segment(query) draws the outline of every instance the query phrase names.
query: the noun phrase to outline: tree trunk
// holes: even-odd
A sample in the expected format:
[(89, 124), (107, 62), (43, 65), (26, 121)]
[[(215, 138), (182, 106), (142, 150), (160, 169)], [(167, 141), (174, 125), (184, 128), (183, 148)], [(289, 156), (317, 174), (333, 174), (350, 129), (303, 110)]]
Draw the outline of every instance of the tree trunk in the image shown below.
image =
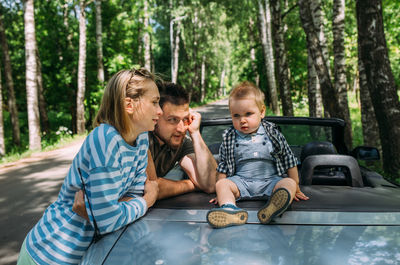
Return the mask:
[[(4, 108), (0, 107), (0, 157), (2, 157), (4, 156), (6, 152), (5, 151), (4, 130), (3, 113), (3, 109)], [(3, 104), (3, 100), (2, 96), (3, 94), (2, 89), (2, 85), (1, 74), (0, 75), (0, 106), (4, 105)], [(1, 70), (1, 66), (0, 69)], [(1, 71), (0, 72), (1, 73)]]
[(37, 71), (37, 79), (38, 93), (39, 107), (40, 119), (42, 130), (45, 134), (49, 134), (50, 132), (50, 126), (48, 117), (47, 112), (47, 106), (44, 95), (43, 81), (41, 67), (41, 63), (38, 49), (36, 49), (36, 53)]
[(85, 83), (86, 75), (85, 77), (86, 63), (86, 16), (85, 11), (86, 3), (84, 0), (80, 0), (79, 4), (80, 8), (79, 25), (79, 50), (78, 73), (78, 88), (76, 100), (77, 108), (76, 112), (77, 114), (77, 133), (81, 134), (85, 133), (85, 110), (84, 106), (85, 90), (86, 90)]
[(268, 80), (268, 84), (272, 110), (275, 114), (279, 115), (280, 111), (279, 112), (278, 101), (276, 84), (275, 73), (275, 63), (274, 61), (273, 50), (271, 32), (271, 18), (270, 11), (269, 0), (258, 0), (259, 12), (259, 18), (261, 41), (263, 49), (265, 65), (266, 69), (266, 75)]
[(224, 89), (225, 85), (225, 78), (226, 70), (226, 66), (224, 63), (221, 73), (220, 80), (220, 84), (217, 94), (218, 97), (221, 97), (223, 94)]
[[(66, 84), (68, 88), (68, 98), (69, 98), (71, 103), (72, 103), (69, 107), (69, 108), (71, 115), (71, 123), (70, 123), (72, 131), (77, 134), (77, 127), (76, 129), (77, 124), (76, 113), (77, 115), (76, 108), (76, 96), (77, 90), (73, 88), (73, 82)], [(73, 36), (73, 32), (70, 30), (69, 25), (68, 15), (70, 11), (69, 8), (68, 3), (66, 3), (62, 6), (63, 10), (63, 22), (65, 29), (65, 30), (68, 34), (67, 35), (67, 44), (68, 52), (73, 53), (74, 53), (75, 49), (74, 45), (72, 41)], [(71, 74), (72, 77), (77, 75), (77, 69), (75, 65), (76, 64), (73, 64)]]
[(205, 77), (206, 73), (205, 68), (205, 59), (206, 59), (205, 55), (202, 56), (201, 73), (201, 95), (200, 102), (203, 102), (205, 99), (206, 94), (205, 81), (206, 78)]
[(382, 149), (380, 142), (379, 133), (379, 129), (369, 91), (368, 86), (367, 78), (365, 73), (365, 69), (360, 58), (358, 62), (359, 79), (361, 110), (361, 117), (363, 137), (364, 145), (368, 146), (377, 147), (381, 153)]
[(393, 180), (400, 177), (400, 105), (396, 86), (390, 64), (384, 31), (382, 12), (382, 4), (381, 0), (371, 0), (369, 1), (357, 0), (356, 5), (358, 32), (358, 43), (360, 56), (360, 60), (364, 66), (367, 84), (371, 97), (379, 127), (380, 138), (382, 146), (384, 170)]
[(40, 123), (39, 116), (38, 98), (37, 79), (36, 49), (37, 49), (35, 33), (34, 6), (34, 0), (27, 0), (25, 3), (24, 9), (25, 41), (26, 72), (27, 107), (28, 115), (29, 141), (29, 149), (34, 150), (41, 149)]
[[(18, 114), (14, 89), (14, 85), (12, 75), (12, 69), (7, 38), (5, 33), (5, 29), (3, 23), (2, 14), (0, 13), (0, 38), (3, 55), (4, 68), (5, 76), (7, 91), (8, 106), (10, 114), (11, 122), (12, 126), (13, 140), (14, 145), (20, 146), (20, 132)], [(0, 11), (1, 13), (2, 7), (0, 3)]]
[(335, 91), (333, 85), (331, 81), (328, 67), (322, 51), (318, 37), (313, 24), (313, 20), (310, 8), (309, 0), (299, 0), (299, 8), (302, 25), (306, 34), (308, 48), (314, 63), (314, 66), (317, 74), (321, 89), (322, 99), (325, 110), (327, 110), (332, 117), (343, 118), (342, 114), (338, 105), (338, 96)]
[(327, 42), (325, 35), (325, 17), (324, 13), (322, 9), (321, 2), (320, 0), (307, 0), (308, 4), (310, 8), (314, 29), (317, 35), (317, 37), (319, 41), (319, 45), (321, 48), (322, 54), (326, 64), (327, 69), (328, 67), (329, 76), (332, 76), (330, 65), (328, 49)]
[(177, 82), (179, 63), (179, 52), (180, 32), (180, 24), (178, 20), (176, 27), (175, 39), (173, 36), (174, 36), (174, 29), (173, 25), (175, 21), (177, 21), (177, 19), (173, 19), (171, 22), (170, 26), (171, 34), (171, 59), (172, 57), (171, 66), (171, 79), (173, 83)]
[(308, 50), (308, 90), (309, 112), (309, 116), (312, 117), (322, 117), (322, 111), (323, 113), (322, 106), (322, 101), (320, 87), (317, 74), (314, 67), (314, 63), (311, 57), (311, 55), (309, 49)]
[(256, 56), (256, 48), (255, 50), (256, 43), (256, 39), (254, 30), (254, 21), (252, 17), (250, 17), (249, 24), (249, 36), (251, 48), (250, 51), (250, 56), (252, 69), (254, 74), (255, 82), (256, 86), (259, 87), (260, 76), (258, 72), (256, 61), (257, 61)]
[(149, 15), (148, 0), (144, 0), (144, 35), (143, 39), (144, 43), (144, 56), (145, 68), (151, 71), (151, 58), (150, 49), (151, 51), (150, 44), (150, 34), (148, 29), (149, 25)]
[(332, 24), (333, 32), (333, 41), (334, 63), (334, 80), (335, 88), (337, 95), (338, 93), (339, 107), (343, 114), (343, 118), (346, 122), (345, 133), (345, 141), (346, 145), (350, 148), (352, 147), (352, 130), (350, 114), (348, 103), (347, 91), (346, 68), (345, 54), (344, 37), (345, 21), (344, 23), (345, 15), (345, 0), (334, 0), (333, 13), (333, 20)]
[(281, 11), (280, 0), (271, 0), (270, 3), (271, 5), (272, 17), (274, 32), (275, 55), (277, 68), (278, 72), (278, 80), (280, 95), (282, 103), (282, 110), (284, 116), (294, 116), (293, 104), (292, 101), (290, 87), (287, 57), (287, 53), (285, 45), (284, 28), (282, 22), (281, 15)]
[(102, 23), (101, 4), (102, 0), (97, 0), (95, 1), (96, 11), (96, 42), (97, 50), (96, 48), (97, 54), (97, 70), (98, 68), (97, 74), (98, 82), (101, 84), (105, 83), (104, 82), (104, 74), (103, 53), (102, 32)]

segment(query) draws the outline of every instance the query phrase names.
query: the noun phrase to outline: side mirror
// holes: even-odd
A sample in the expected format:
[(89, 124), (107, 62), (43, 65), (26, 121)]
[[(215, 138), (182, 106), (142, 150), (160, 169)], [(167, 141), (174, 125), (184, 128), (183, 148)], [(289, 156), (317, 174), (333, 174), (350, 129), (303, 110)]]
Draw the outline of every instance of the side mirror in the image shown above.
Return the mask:
[(378, 149), (374, 147), (363, 146), (359, 146), (357, 147), (351, 151), (351, 155), (357, 159), (367, 161), (380, 160), (380, 156), (379, 151)]

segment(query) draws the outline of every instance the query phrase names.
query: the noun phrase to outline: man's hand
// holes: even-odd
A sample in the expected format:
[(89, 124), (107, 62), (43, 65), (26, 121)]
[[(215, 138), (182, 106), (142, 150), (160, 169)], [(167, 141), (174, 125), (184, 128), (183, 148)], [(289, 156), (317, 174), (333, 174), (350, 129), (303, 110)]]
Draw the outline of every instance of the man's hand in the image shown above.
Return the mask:
[(190, 111), (190, 116), (189, 120), (190, 120), (188, 127), (188, 130), (191, 135), (193, 133), (199, 131), (201, 120), (201, 114), (195, 111), (191, 110)]
[(75, 193), (74, 203), (72, 209), (74, 212), (80, 216), (88, 221), (89, 221), (89, 219), (86, 209), (84, 198), (84, 194), (82, 190), (79, 190), (79, 191)]
[(149, 208), (154, 205), (154, 204), (157, 199), (159, 190), (157, 181), (155, 180), (146, 180), (144, 189), (144, 193), (143, 197), (145, 200), (147, 204), (148, 209)]

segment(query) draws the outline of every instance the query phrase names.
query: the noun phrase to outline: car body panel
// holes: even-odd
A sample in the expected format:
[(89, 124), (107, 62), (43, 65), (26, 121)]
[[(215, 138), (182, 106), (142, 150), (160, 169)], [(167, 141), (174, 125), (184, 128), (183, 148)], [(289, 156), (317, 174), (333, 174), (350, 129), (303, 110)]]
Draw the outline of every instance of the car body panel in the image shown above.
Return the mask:
[[(312, 177), (311, 185), (301, 185), (301, 190), (311, 199), (307, 201), (293, 202), (285, 213), (276, 218), (268, 225), (261, 225), (257, 217), (257, 212), (269, 198), (237, 202), (237, 206), (249, 212), (248, 224), (220, 229), (213, 229), (206, 221), (206, 213), (215, 206), (208, 202), (216, 195), (199, 192), (194, 192), (158, 201), (142, 218), (122, 229), (105, 236), (98, 242), (91, 245), (80, 264), (138, 264), (142, 265), (151, 264), (304, 264), (316, 265), (327, 264), (400, 264), (400, 187), (387, 181), (378, 173), (361, 166), (357, 174), (362, 174), (361, 185), (356, 186), (351, 178), (351, 171), (328, 164), (328, 168), (315, 166)], [(299, 168), (301, 173), (303, 146), (313, 140), (314, 134), (320, 135), (314, 140), (332, 142), (341, 159), (352, 154), (354, 158), (360, 158), (360, 152), (376, 152), (375, 148), (356, 148), (354, 152), (349, 152), (344, 144), (343, 136), (345, 123), (339, 119), (331, 119), (288, 117), (267, 117), (268, 121), (275, 122), (286, 138), (292, 150), (299, 159)], [(202, 121), (202, 133), (204, 139), (217, 159), (219, 146), (223, 130), (231, 125), (230, 118)], [(362, 154), (368, 159), (379, 156)], [(324, 164), (330, 160), (322, 159)]]
[[(284, 264), (292, 265), (297, 264), (335, 264), (400, 264), (400, 226), (331, 225), (283, 225), (279, 224), (269, 225), (252, 224), (221, 229), (214, 229), (204, 222), (188, 221), (188, 222), (165, 219), (152, 220), (150, 214), (126, 228), (121, 237), (115, 242), (117, 235), (108, 235), (99, 242), (97, 247), (89, 250), (82, 264), (136, 264), (140, 265), (151, 264)], [(115, 244), (112, 254), (108, 256), (109, 246)], [(256, 213), (250, 212), (250, 216)]]

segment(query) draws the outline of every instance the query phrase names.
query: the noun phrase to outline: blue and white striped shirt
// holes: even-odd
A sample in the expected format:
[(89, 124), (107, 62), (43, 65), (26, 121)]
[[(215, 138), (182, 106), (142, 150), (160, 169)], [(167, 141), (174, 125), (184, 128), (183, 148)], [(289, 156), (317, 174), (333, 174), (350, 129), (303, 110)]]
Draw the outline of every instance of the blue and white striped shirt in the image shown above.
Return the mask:
[[(147, 210), (146, 201), (142, 198), (146, 176), (148, 141), (148, 133), (141, 133), (136, 140), (136, 146), (128, 145), (115, 128), (107, 124), (101, 124), (90, 133), (84, 142), (80, 150), (74, 159), (56, 201), (47, 208), (42, 217), (29, 233), (26, 240), (27, 251), (38, 264), (78, 264), (91, 242), (94, 234), (93, 217), (90, 212), (88, 203), (85, 196), (86, 207), (90, 219), (90, 223), (72, 211), (75, 193), (83, 188), (82, 182), (78, 172), (79, 167), (100, 234), (115, 231), (143, 216)], [(117, 202), (123, 195), (135, 198), (127, 202)]]

